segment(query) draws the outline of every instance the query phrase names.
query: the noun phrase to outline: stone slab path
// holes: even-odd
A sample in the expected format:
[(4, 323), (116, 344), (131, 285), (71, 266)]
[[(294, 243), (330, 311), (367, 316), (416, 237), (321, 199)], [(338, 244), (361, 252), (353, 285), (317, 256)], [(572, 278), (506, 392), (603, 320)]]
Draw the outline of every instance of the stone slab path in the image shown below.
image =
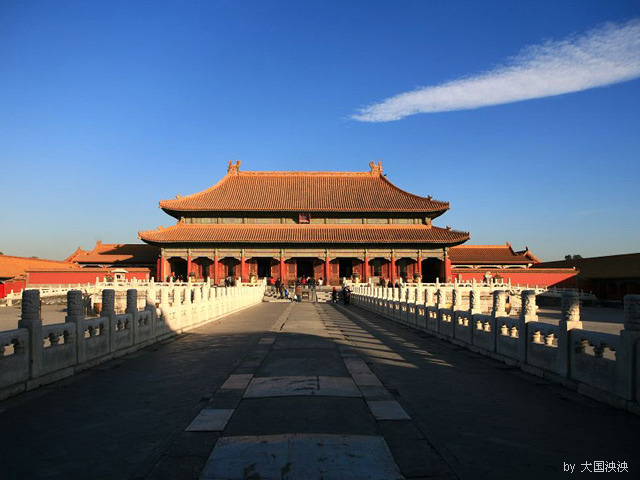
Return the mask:
[(563, 464), (574, 464), (578, 473), (586, 462), (603, 461), (627, 462), (630, 479), (640, 476), (640, 451), (637, 447), (640, 418), (603, 405), (558, 386), (352, 306), (268, 303), (235, 314), (177, 339), (103, 365), (46, 388), (0, 402), (0, 479), (58, 478), (237, 479), (460, 479), (545, 478), (564, 475)]
[[(399, 420), (410, 425), (411, 418), (393, 398), (348, 341), (336, 322), (345, 320), (344, 315), (329, 305), (302, 303), (288, 306), (279, 325), (274, 326), (271, 333), (258, 342), (230, 378), (228, 383), (236, 393), (235, 406), (228, 401), (230, 387), (220, 389), (193, 422), (210, 422), (210, 431), (221, 435), (207, 459), (200, 477), (207, 480), (232, 479), (317, 479), (332, 480), (355, 479), (388, 480), (405, 478), (394, 458), (383, 435), (380, 423)], [(429, 472), (432, 476), (454, 478), (449, 469), (436, 452), (432, 450), (429, 461), (433, 467)], [(165, 458), (156, 467), (151, 477), (165, 478), (175, 466), (171, 458)], [(216, 411), (225, 421), (221, 422), (215, 415)], [(234, 406), (232, 415), (228, 416), (230, 406)]]

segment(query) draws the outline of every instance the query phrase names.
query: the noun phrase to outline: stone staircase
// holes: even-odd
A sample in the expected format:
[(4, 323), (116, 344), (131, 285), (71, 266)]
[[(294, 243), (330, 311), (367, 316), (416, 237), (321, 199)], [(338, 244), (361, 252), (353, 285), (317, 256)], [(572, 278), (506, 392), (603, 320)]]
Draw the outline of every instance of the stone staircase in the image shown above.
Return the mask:
[[(309, 301), (313, 301), (321, 303), (326, 303), (331, 302), (332, 287), (325, 287), (322, 289), (316, 289), (314, 296), (310, 290), (303, 291), (303, 298), (303, 302)], [(278, 298), (278, 294), (274, 292), (267, 290), (264, 295), (263, 302), (289, 302), (290, 300)], [(292, 294), (292, 288), (290, 291), (290, 297)], [(304, 294), (304, 293), (308, 293), (308, 296)]]
[(316, 294), (316, 302), (323, 303), (327, 303), (331, 302), (331, 291), (317, 291)]
[(266, 302), (288, 302), (291, 300), (285, 299), (280, 299), (277, 293), (272, 291), (267, 290), (264, 295), (263, 298), (263, 303)]

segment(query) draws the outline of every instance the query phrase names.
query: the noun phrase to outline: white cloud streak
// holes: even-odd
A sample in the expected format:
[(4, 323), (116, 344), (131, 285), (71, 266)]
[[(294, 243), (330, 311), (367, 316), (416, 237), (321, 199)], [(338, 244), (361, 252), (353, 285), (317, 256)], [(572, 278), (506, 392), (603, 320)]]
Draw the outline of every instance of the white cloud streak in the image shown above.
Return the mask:
[(424, 87), (394, 96), (361, 109), (350, 118), (365, 122), (382, 122), (398, 120), (409, 115), (471, 109), (563, 94), (614, 84), (640, 77), (640, 19), (634, 19), (622, 24), (610, 23), (581, 35), (558, 41), (548, 41), (542, 44), (524, 48), (520, 53), (505, 64), (474, 76), (459, 79), (438, 85)]

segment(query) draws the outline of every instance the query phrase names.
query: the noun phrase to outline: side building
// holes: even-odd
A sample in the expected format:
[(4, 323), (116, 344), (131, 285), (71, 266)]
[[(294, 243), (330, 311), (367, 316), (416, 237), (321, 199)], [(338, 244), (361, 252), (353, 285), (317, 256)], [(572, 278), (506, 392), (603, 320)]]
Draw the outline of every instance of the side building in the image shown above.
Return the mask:
[(540, 259), (530, 251), (528, 247), (521, 251), (515, 251), (508, 242), (504, 245), (462, 245), (454, 247), (450, 251), (453, 279), (462, 282), (478, 281), (511, 282), (512, 284), (538, 286), (557, 286), (574, 277), (579, 272), (573, 267), (543, 267)]
[(535, 265), (535, 270), (542, 268), (546, 269), (573, 268), (579, 272), (574, 278), (568, 279), (558, 286), (581, 289), (588, 292), (592, 292), (601, 300), (610, 302), (614, 305), (622, 306), (624, 296), (631, 294), (640, 294), (640, 253), (632, 253), (594, 257), (582, 258), (545, 262)]
[(179, 221), (173, 226), (152, 231), (139, 232), (139, 239), (160, 249), (157, 267), (158, 279), (195, 277), (209, 278), (218, 285), (227, 277), (276, 277), (288, 282), (300, 277), (324, 278), (325, 284), (338, 284), (341, 278), (354, 277), (362, 281), (379, 278), (395, 281), (400, 278), (412, 279), (420, 275), (425, 282), (451, 279), (450, 248), (468, 241), (470, 233), (434, 226), (432, 222), (449, 209), (449, 203), (411, 194), (392, 184), (383, 173), (382, 165), (371, 162), (368, 172), (276, 172), (240, 171), (240, 161), (229, 164), (228, 173), (215, 185), (199, 193), (160, 202), (160, 208)]

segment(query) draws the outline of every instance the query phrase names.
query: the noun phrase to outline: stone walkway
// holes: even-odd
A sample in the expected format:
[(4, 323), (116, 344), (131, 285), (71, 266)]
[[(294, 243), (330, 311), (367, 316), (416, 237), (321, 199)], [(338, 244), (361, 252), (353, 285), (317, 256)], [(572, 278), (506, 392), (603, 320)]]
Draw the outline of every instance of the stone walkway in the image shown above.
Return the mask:
[(46, 388), (0, 402), (0, 478), (289, 479), (406, 479), (447, 478), (477, 479), (545, 478), (563, 474), (564, 463), (573, 464), (579, 473), (584, 462), (604, 461), (627, 462), (631, 478), (640, 473), (640, 452), (635, 445), (640, 419), (603, 405), (545, 381), (351, 306), (271, 303), (251, 308), (196, 330), (177, 339), (103, 365)]
[[(411, 428), (411, 419), (349, 343), (339, 324), (345, 320), (344, 315), (327, 305), (303, 303), (289, 305), (281, 318), (282, 322), (260, 340), (207, 405), (187, 428), (185, 432), (221, 432), (215, 447), (207, 459), (201, 479), (322, 479), (326, 480), (363, 479), (379, 480), (404, 478), (385, 440), (381, 423), (394, 423), (408, 432)], [(453, 478), (448, 468), (433, 449), (429, 457), (415, 460), (431, 464), (430, 473), (442, 477)], [(167, 455), (157, 466), (151, 478), (168, 478), (179, 462)]]
[[(0, 479), (114, 479), (145, 478), (166, 450), (184, 430), (244, 357), (278, 319), (287, 306), (282, 304), (262, 304), (229, 316), (171, 340), (104, 364), (54, 384), (0, 402)], [(187, 456), (182, 463), (188, 470), (193, 464)], [(197, 462), (194, 468), (197, 476), (202, 465)], [(205, 445), (210, 452), (214, 442)]]

